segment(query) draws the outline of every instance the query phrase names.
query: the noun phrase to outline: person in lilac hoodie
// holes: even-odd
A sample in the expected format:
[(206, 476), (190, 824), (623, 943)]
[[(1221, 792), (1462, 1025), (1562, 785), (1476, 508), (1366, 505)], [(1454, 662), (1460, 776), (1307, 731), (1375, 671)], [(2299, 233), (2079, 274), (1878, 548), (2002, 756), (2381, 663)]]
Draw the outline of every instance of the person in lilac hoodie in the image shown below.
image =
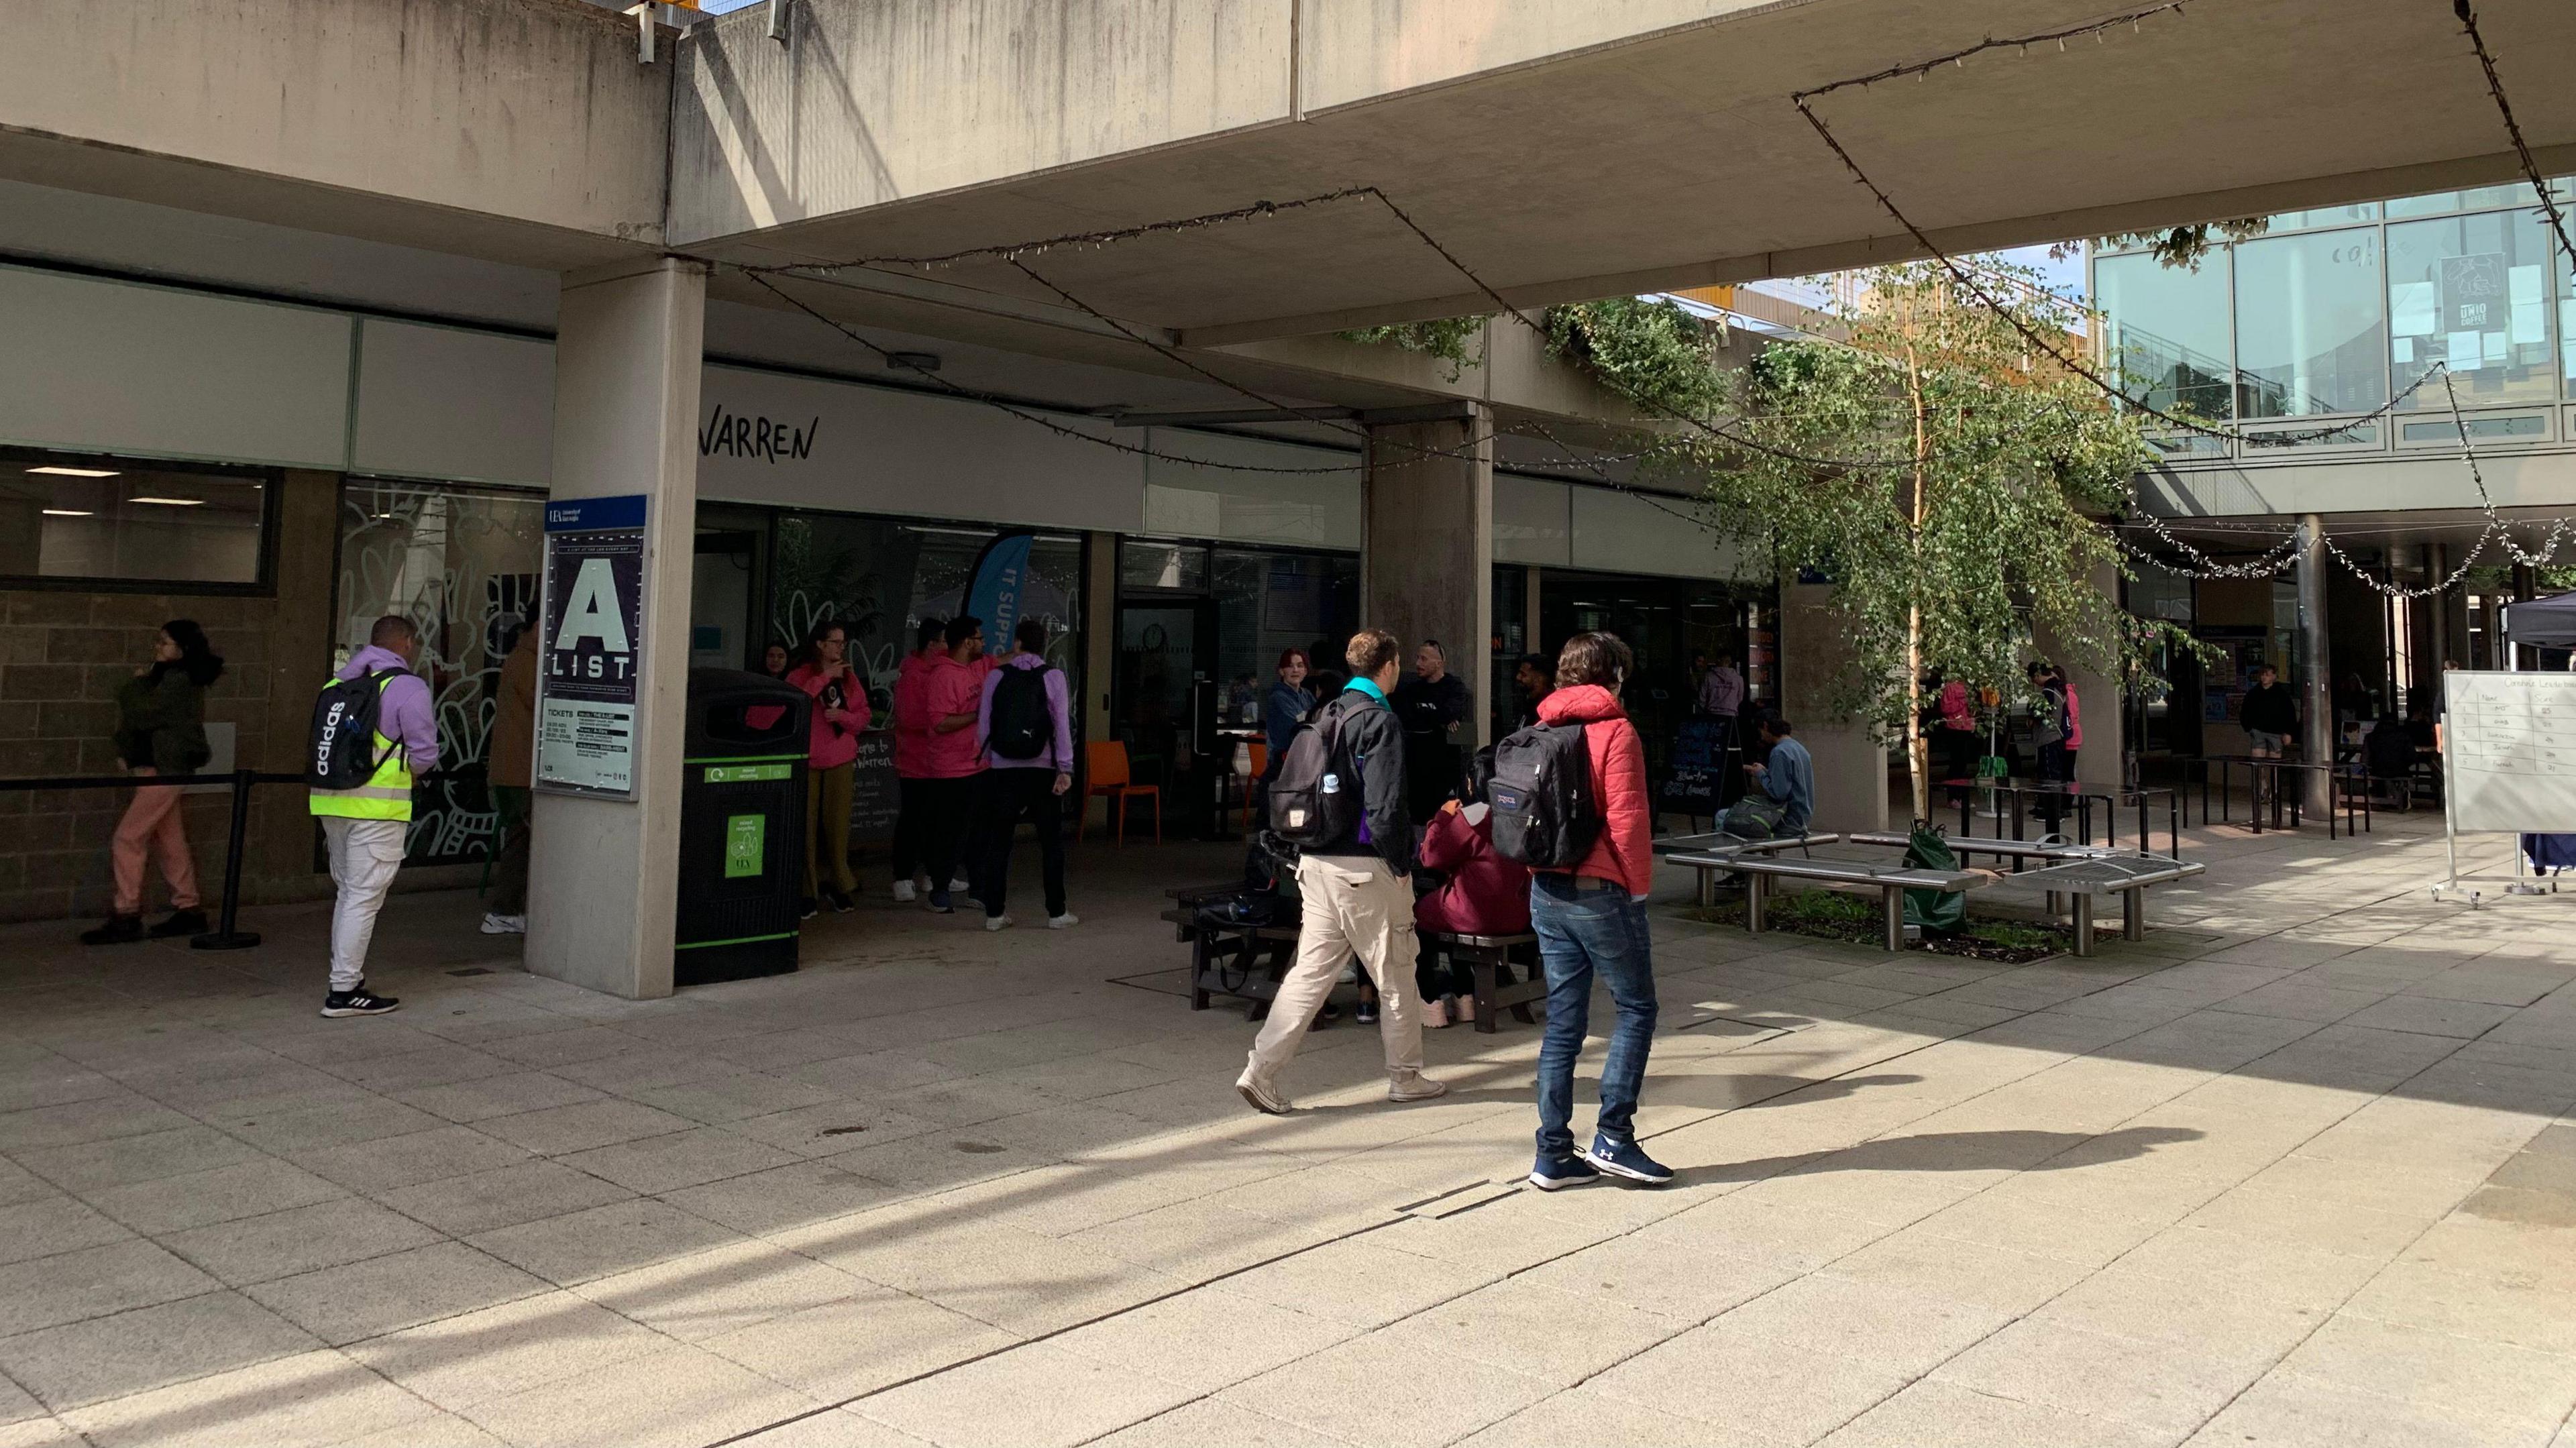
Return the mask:
[(986, 864), (980, 875), (986, 930), (999, 931), (1014, 923), (1006, 913), (1010, 852), (1018, 824), (1024, 817), (1033, 821), (1041, 850), (1044, 894), (1050, 928), (1063, 929), (1079, 922), (1067, 908), (1060, 800), (1072, 786), (1074, 770), (1067, 685), (1062, 672), (1045, 664), (1046, 627), (1042, 620), (1021, 619), (1014, 632), (1015, 651), (984, 678), (975, 735), (987, 767), (977, 839)]
[(366, 990), (362, 972), (378, 913), (404, 858), (415, 777), (436, 768), (440, 756), (429, 685), (410, 670), (421, 646), (417, 627), (406, 617), (387, 614), (372, 624), (369, 642), (335, 672), (335, 680), (375, 679), (379, 690), (373, 756), (379, 762), (372, 776), (361, 786), (344, 790), (310, 789), (309, 810), (321, 820), (336, 897), (332, 923), (329, 987), (321, 1014), (329, 1018), (379, 1014), (396, 1009), (399, 1001)]

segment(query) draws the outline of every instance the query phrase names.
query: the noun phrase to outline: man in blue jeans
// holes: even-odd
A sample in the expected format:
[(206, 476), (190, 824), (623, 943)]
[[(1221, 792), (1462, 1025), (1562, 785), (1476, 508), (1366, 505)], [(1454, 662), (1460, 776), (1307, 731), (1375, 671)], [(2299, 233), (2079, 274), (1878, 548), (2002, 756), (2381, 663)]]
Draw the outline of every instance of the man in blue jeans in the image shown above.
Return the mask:
[[(1552, 728), (1583, 728), (1595, 797), (1604, 816), (1602, 832), (1584, 859), (1569, 872), (1533, 872), (1530, 911), (1548, 986), (1548, 1016), (1537, 1072), (1538, 1150), (1529, 1181), (1544, 1191), (1585, 1184), (1607, 1174), (1655, 1186), (1672, 1180), (1672, 1172), (1646, 1154), (1634, 1138), (1633, 1123), (1657, 1016), (1645, 901), (1652, 885), (1651, 808), (1640, 740), (1617, 699), (1634, 657), (1616, 635), (1588, 631), (1569, 640), (1558, 658), (1557, 688), (1539, 703), (1540, 721)], [(1607, 985), (1618, 1012), (1601, 1078), (1596, 1134), (1589, 1149), (1577, 1151), (1571, 1131), (1574, 1068), (1586, 1038), (1590, 1000), (1596, 977)]]

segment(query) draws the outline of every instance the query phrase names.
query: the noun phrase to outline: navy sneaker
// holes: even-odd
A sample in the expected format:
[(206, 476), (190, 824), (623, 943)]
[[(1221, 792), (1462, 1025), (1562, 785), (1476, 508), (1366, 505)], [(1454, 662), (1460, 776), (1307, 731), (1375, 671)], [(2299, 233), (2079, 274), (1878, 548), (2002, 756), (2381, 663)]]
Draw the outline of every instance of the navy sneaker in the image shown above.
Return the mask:
[(927, 902), (927, 908), (931, 913), (948, 914), (955, 912), (949, 890), (942, 889), (930, 891)]
[(1673, 1172), (1647, 1155), (1633, 1139), (1619, 1140), (1597, 1133), (1591, 1148), (1578, 1153), (1582, 1159), (1602, 1172), (1649, 1185), (1663, 1185), (1673, 1180)]
[(1540, 1155), (1528, 1179), (1530, 1184), (1544, 1191), (1553, 1191), (1598, 1182), (1601, 1172), (1579, 1155), (1556, 1158)]

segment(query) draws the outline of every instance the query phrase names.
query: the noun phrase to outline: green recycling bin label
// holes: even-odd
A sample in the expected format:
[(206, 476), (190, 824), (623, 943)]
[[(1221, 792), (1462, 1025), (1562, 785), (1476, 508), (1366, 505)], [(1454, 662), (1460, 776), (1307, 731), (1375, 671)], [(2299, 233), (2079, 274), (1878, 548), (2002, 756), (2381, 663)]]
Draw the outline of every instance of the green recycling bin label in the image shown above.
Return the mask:
[(704, 782), (708, 784), (723, 784), (787, 779), (793, 774), (793, 765), (788, 763), (729, 765), (709, 766), (705, 769)]
[(725, 877), (730, 879), (760, 875), (763, 867), (766, 817), (760, 814), (733, 815), (728, 819), (725, 840)]

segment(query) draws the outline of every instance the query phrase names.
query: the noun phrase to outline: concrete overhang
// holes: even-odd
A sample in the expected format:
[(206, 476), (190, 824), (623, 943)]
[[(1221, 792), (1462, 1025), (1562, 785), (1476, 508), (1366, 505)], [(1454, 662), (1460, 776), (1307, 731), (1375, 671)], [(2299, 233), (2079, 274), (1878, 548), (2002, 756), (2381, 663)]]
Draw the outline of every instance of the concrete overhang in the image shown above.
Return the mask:
[[(678, 46), (668, 238), (673, 246), (750, 264), (915, 256), (1146, 223), (1363, 186), (1378, 188), (1517, 305), (1816, 272), (1914, 255), (1917, 249), (1827, 152), (1790, 102), (1794, 93), (2008, 36), (2078, 27), (2116, 13), (2100, 0), (1651, 0), (1585, 7), (1549, 0), (795, 0), (788, 40), (769, 40), (764, 6), (696, 28)], [(1816, 107), (1851, 152), (1946, 249), (1972, 250), (2503, 180), (2518, 174), (2495, 108), (2450, 7), (2435, 0), (2206, 0), (2068, 44), (1988, 52), (1933, 74), (1833, 92)], [(1376, 200), (1360, 197), (1269, 218), (1027, 258), (1044, 276), (1102, 310), (1211, 347), (1492, 308), (1489, 301)], [(2576, 46), (2576, 7), (2561, 0), (2485, 0), (2481, 23), (2543, 166), (2576, 170), (2576, 93), (2558, 73)], [(1007, 266), (983, 262), (935, 272), (947, 283), (1036, 301), (1049, 294)]]
[(662, 241), (672, 65), (640, 66), (634, 20), (572, 0), (75, 0), (15, 0), (0, 17), (0, 178), (557, 271), (654, 251)]

